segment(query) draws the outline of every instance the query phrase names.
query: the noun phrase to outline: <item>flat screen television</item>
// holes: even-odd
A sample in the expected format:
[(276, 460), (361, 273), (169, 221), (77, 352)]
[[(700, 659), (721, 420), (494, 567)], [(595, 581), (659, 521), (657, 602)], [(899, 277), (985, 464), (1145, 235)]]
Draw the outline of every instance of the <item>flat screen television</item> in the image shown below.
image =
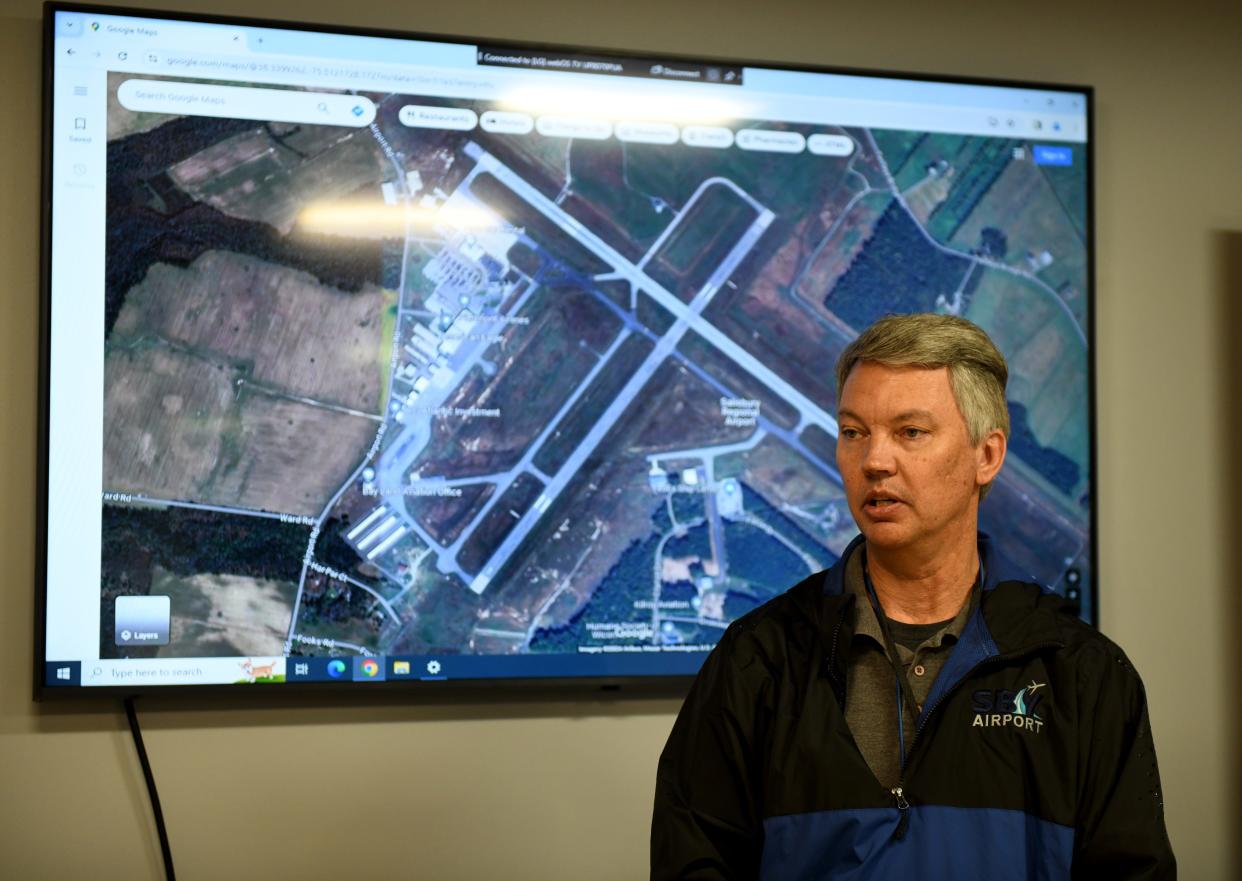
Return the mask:
[(729, 622), (835, 560), (855, 533), (835, 466), (834, 359), (861, 328), (885, 313), (928, 310), (963, 315), (987, 329), (1010, 360), (1013, 431), (1007, 466), (982, 509), (983, 526), (1015, 564), (1095, 617), (1090, 98), (1089, 88), (852, 71), (54, 4), (46, 7), (45, 90), (39, 693), (100, 695), (241, 684), (440, 687), (445, 682), (661, 683), (693, 674)]

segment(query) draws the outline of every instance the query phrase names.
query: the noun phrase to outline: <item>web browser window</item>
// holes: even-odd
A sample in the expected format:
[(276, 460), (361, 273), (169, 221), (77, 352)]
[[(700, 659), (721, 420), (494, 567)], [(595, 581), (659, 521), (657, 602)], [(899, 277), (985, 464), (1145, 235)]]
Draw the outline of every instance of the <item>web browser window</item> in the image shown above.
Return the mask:
[(983, 526), (1021, 572), (1073, 598), (1093, 618), (1088, 92), (1080, 90), (792, 70), (711, 61), (461, 43), (114, 14), (68, 7), (50, 12), (48, 334), (45, 686), (54, 687), (666, 676), (693, 674), (729, 623), (835, 560), (856, 532), (835, 466), (834, 359), (865, 325), (888, 312), (935, 311), (965, 316), (987, 329), (1010, 360), (1013, 433), (1007, 467), (982, 509)]

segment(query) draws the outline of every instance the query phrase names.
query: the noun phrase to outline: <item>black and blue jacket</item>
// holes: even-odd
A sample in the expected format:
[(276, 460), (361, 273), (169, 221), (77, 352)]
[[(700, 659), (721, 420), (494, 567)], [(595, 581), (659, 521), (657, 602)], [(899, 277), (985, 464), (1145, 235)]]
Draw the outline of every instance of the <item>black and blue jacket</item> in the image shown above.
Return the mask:
[(950, 879), (954, 881), (1053, 881), (1057, 879), (1175, 879), (1176, 867), (1164, 824), (1161, 790), (1142, 683), (1120, 648), (1072, 615), (1060, 598), (1007, 573), (981, 538), (986, 577), (980, 601), (924, 703), (898, 787), (886, 788), (877, 781), (852, 738), (845, 719), (847, 650), (852, 632), (854, 596), (843, 590), (844, 563), (854, 545), (831, 570), (813, 576), (732, 624), (705, 663), (680, 712), (659, 762), (651, 843), (651, 879), (763, 879), (773, 881), (824, 879)]

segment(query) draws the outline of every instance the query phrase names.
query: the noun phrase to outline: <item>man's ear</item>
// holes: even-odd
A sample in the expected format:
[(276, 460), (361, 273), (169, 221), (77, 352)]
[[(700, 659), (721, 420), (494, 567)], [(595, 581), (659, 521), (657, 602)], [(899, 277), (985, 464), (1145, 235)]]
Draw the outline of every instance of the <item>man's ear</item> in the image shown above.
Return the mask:
[(998, 429), (994, 429), (986, 436), (976, 448), (976, 459), (977, 463), (976, 482), (977, 486), (983, 486), (992, 482), (1002, 467), (1007, 451), (1007, 440), (1003, 432)]

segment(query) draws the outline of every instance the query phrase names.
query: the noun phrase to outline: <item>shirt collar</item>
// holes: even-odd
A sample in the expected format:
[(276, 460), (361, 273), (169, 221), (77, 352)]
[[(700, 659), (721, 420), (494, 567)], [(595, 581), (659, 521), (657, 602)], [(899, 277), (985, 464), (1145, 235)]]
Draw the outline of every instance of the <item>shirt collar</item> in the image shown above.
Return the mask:
[[(851, 548), (844, 567), (843, 582), (845, 592), (856, 597), (855, 606), (854, 636), (872, 639), (883, 651), (885, 644), (885, 638), (874, 609), (867, 594), (864, 577), (861, 549), (861, 545)], [(945, 628), (930, 640), (930, 647), (940, 647), (948, 638), (955, 642), (960, 638), (972, 611), (978, 603), (980, 588), (977, 580), (967, 601)], [(904, 647), (898, 646), (899, 652)]]

